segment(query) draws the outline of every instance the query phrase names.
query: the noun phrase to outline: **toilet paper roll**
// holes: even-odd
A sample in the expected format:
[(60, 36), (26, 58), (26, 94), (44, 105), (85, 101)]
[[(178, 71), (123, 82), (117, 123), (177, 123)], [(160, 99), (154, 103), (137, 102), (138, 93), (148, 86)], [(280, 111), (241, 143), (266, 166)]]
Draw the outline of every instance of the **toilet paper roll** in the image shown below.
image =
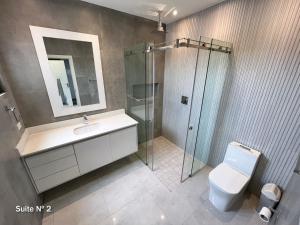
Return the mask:
[(265, 222), (269, 222), (272, 215), (272, 213), (270, 209), (266, 207), (262, 207), (261, 211), (260, 209), (259, 215), (260, 219), (264, 221)]

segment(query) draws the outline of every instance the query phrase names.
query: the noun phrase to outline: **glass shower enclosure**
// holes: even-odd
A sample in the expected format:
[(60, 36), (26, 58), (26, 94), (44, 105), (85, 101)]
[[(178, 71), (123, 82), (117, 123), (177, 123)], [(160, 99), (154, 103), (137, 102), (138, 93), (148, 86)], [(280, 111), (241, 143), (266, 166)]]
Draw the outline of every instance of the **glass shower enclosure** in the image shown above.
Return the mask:
[[(128, 115), (138, 121), (138, 139), (139, 149), (137, 154), (139, 158), (153, 170), (154, 166), (154, 156), (153, 141), (154, 119), (155, 81), (155, 64), (154, 59), (156, 51), (176, 51), (176, 48), (192, 48), (197, 50), (197, 57), (195, 60), (194, 74), (190, 74), (193, 78), (193, 84), (190, 97), (191, 101), (188, 104), (189, 110), (188, 121), (186, 121), (186, 131), (181, 135), (185, 135), (185, 143), (181, 177), (181, 181), (185, 180), (207, 165), (210, 155), (210, 151), (213, 139), (215, 133), (219, 110), (222, 99), (223, 88), (226, 82), (227, 72), (227, 68), (229, 64), (229, 58), (232, 47), (230, 43), (220, 41), (209, 38), (201, 37), (198, 41), (185, 38), (174, 40), (176, 41), (155, 45), (148, 43), (142, 43), (125, 50), (124, 54), (125, 62), (125, 67), (127, 95), (127, 106), (126, 111)], [(186, 77), (186, 74), (181, 75)]]
[(201, 37), (199, 42), (209, 43), (210, 48), (202, 50), (201, 48), (198, 49), (197, 62), (195, 68), (194, 82), (191, 102), (187, 133), (186, 136), (185, 151), (182, 168), (181, 181), (185, 180), (207, 165), (211, 156), (211, 149), (213, 138), (215, 134), (218, 116), (220, 112), (219, 108), (222, 100), (224, 86), (228, 77), (228, 66), (229, 66), (231, 43), (221, 41), (209, 38)]
[(151, 52), (147, 53), (146, 50), (153, 44), (149, 43), (141, 43), (125, 50), (124, 55), (125, 63), (126, 85), (127, 102), (126, 113), (133, 118), (138, 121), (138, 150), (137, 155), (142, 161), (152, 169), (153, 169), (153, 153), (154, 109), (154, 60), (154, 54)]

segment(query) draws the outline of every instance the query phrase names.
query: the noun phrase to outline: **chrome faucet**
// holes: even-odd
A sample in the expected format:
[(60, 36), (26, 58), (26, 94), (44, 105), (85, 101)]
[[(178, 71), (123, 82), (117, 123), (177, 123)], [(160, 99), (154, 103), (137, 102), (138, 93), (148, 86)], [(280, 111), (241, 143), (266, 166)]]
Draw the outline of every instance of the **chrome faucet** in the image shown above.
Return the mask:
[(87, 114), (83, 115), (83, 122), (84, 124), (88, 124), (89, 122), (87, 115), (85, 115)]

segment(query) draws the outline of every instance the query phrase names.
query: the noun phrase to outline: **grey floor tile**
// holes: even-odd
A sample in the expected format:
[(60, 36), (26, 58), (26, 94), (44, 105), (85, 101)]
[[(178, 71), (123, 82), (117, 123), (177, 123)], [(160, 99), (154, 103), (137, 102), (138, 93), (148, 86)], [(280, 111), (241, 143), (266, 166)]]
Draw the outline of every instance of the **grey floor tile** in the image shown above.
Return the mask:
[(121, 178), (107, 186), (104, 187), (101, 191), (103, 195), (107, 205), (111, 213), (113, 213), (117, 211), (123, 207), (125, 205), (139, 196), (144, 193), (143, 183), (138, 180), (136, 175), (132, 174), (129, 174)]
[(145, 193), (126, 205), (121, 209), (115, 213), (109, 218), (106, 220), (104, 224), (129, 225), (171, 225), (164, 213), (156, 204), (152, 196), (146, 193)]
[(261, 224), (255, 212), (255, 207), (257, 200), (255, 196), (250, 195), (246, 196), (241, 207), (233, 212), (225, 213), (218, 212), (211, 204), (208, 199), (209, 188), (208, 181), (208, 175), (212, 168), (208, 167), (203, 168), (191, 178), (180, 184), (180, 176), (182, 163), (183, 151), (163, 137), (160, 137), (154, 140), (155, 152), (155, 162), (156, 170), (152, 171), (146, 166), (135, 156), (128, 157), (81, 177), (47, 192), (45, 196), (46, 204), (52, 205), (54, 212), (49, 215), (45, 215), (43, 221), (43, 225), (161, 225), (218, 225), (222, 224), (229, 225), (252, 225)]
[(111, 215), (101, 192), (97, 192), (86, 196), (70, 204), (65, 207), (60, 209), (54, 213), (53, 218), (53, 225), (83, 225), (96, 224), (101, 221), (107, 218)]

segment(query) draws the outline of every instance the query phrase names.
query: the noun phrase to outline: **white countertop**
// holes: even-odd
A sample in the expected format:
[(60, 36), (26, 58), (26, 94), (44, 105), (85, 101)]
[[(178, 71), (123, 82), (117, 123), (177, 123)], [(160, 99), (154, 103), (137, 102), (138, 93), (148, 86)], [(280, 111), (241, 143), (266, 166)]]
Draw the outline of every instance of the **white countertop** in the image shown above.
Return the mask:
[(43, 151), (59, 147), (64, 145), (73, 143), (78, 141), (112, 132), (117, 130), (136, 125), (139, 123), (127, 115), (126, 115), (124, 110), (118, 110), (110, 112), (88, 116), (89, 124), (95, 123), (99, 123), (100, 125), (99, 129), (81, 134), (74, 134), (74, 129), (78, 127), (84, 126), (81, 118), (69, 120), (53, 123), (42, 125), (34, 127), (26, 128), (17, 146), (18, 152), (19, 150), (21, 156), (24, 157), (42, 152)]

